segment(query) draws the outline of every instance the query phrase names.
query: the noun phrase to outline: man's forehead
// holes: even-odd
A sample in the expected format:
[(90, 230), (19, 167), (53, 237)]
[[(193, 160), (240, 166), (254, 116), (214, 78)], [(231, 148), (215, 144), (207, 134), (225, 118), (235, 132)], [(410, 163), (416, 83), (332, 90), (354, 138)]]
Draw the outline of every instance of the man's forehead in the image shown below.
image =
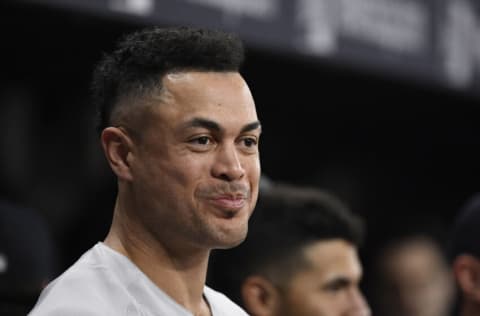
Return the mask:
[(254, 104), (250, 90), (247, 84), (241, 75), (237, 72), (198, 71), (181, 71), (166, 74), (162, 79), (161, 85), (161, 89), (157, 89), (154, 99), (167, 103), (173, 100), (179, 101), (193, 98), (199, 100), (211, 100), (220, 99), (225, 96), (232, 102), (238, 99), (247, 100)]
[(192, 80), (192, 74), (191, 72), (181, 71), (183, 72), (179, 72), (167, 73), (164, 78), (165, 81), (176, 82)]
[(305, 246), (305, 252), (314, 255), (317, 253), (324, 253), (328, 252), (332, 254), (336, 254), (355, 253), (357, 252), (356, 246), (350, 242), (341, 238), (330, 238), (328, 239), (323, 239), (315, 240), (311, 242)]
[(211, 71), (189, 70), (183, 70), (181, 71), (176, 71), (167, 73), (163, 78), (163, 82), (168, 84), (169, 83), (175, 84), (176, 83), (186, 83), (198, 80), (199, 79), (203, 79), (207, 77), (223, 77), (228, 76), (233, 77), (237, 77), (241, 78), (241, 75), (236, 71)]
[(305, 247), (304, 251), (306, 258), (315, 270), (326, 272), (342, 271), (342, 270), (351, 272), (353, 274), (361, 275), (362, 269), (357, 253), (357, 250), (355, 246), (347, 241), (340, 239), (329, 239), (327, 240), (322, 240), (314, 242)]

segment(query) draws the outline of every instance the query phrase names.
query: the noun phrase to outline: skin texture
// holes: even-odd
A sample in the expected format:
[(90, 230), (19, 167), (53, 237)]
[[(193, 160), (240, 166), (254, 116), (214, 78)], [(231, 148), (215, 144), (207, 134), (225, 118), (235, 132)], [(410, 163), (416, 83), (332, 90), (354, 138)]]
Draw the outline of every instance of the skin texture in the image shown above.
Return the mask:
[(232, 247), (243, 241), (247, 233), (248, 221), (257, 200), (260, 171), (258, 144), (261, 131), (252, 96), (243, 78), (237, 72), (184, 72), (164, 76), (160, 95), (154, 95), (135, 111), (145, 111), (140, 115), (125, 115), (119, 119), (119, 126), (105, 129), (102, 135), (102, 143), (111, 166), (118, 178), (119, 191), (111, 230), (105, 242), (111, 247), (124, 254), (137, 264), (157, 285), (178, 302), (197, 315), (209, 315), (208, 308), (202, 298), (209, 253), (211, 249)]
[(362, 270), (355, 247), (343, 240), (334, 239), (332, 240), (315, 242), (305, 248), (304, 254), (310, 267), (303, 270), (292, 277), (286, 289), (280, 292), (278, 308), (271, 315), (294, 316), (365, 316), (370, 315), (370, 310), (359, 288), (359, 284), (362, 274)]

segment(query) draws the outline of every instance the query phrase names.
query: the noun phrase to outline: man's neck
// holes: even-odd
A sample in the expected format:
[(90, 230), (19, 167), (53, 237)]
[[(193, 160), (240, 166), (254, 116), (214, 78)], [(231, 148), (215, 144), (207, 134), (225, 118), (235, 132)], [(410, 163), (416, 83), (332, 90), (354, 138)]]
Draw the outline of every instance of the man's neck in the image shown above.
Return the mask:
[(169, 242), (169, 248), (166, 244), (159, 241), (134, 224), (122, 225), (117, 213), (115, 214), (111, 229), (105, 240), (106, 245), (128, 257), (146, 276), (164, 292), (177, 302), (195, 315), (210, 315), (209, 307), (203, 296), (203, 291), (205, 284), (209, 254), (209, 250), (201, 250), (190, 247), (173, 247)]

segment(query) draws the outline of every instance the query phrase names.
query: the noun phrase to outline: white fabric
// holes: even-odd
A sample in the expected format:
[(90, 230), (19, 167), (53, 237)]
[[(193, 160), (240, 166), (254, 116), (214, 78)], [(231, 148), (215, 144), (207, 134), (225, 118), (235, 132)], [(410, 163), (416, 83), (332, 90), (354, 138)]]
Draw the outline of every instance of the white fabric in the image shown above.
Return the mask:
[[(46, 287), (40, 296), (36, 306), (27, 316), (181, 316), (192, 316), (192, 313), (176, 302), (159, 288), (134, 264), (126, 257), (102, 243), (98, 243), (88, 251), (71, 267)], [(210, 306), (213, 316), (246, 316), (246, 312), (222, 294), (206, 286), (204, 286), (204, 295)]]

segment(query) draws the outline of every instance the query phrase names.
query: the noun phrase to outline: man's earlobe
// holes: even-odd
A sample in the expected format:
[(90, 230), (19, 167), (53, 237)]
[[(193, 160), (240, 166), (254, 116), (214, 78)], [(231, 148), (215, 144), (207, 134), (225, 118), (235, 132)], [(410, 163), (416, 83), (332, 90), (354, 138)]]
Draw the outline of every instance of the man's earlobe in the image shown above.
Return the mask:
[(280, 306), (280, 295), (276, 287), (267, 279), (261, 276), (253, 275), (245, 279), (241, 287), (241, 295), (247, 312), (253, 316), (267, 316), (276, 315)]
[(130, 138), (122, 129), (115, 127), (107, 127), (102, 132), (101, 137), (101, 141), (105, 156), (111, 168), (118, 178), (123, 180), (130, 181), (133, 179), (129, 162), (129, 155), (131, 155), (132, 143)]

